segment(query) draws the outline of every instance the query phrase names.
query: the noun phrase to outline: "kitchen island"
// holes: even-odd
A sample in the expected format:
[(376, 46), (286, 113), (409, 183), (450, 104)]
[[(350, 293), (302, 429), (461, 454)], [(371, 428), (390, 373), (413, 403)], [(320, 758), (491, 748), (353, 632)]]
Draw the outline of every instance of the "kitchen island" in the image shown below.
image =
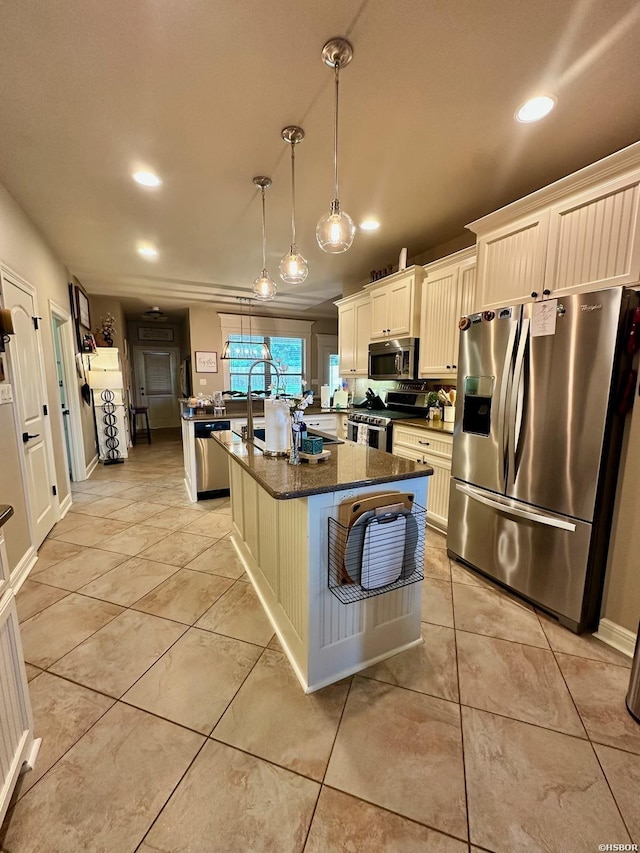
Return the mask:
[[(348, 442), (331, 446), (332, 457), (318, 464), (291, 466), (287, 460), (263, 456), (262, 451), (228, 431), (214, 436), (229, 455), (233, 532), (231, 537), (263, 606), (304, 690), (309, 693), (420, 643), (421, 583), (412, 583), (385, 591), (382, 587), (375, 596), (344, 604), (329, 588), (329, 518), (337, 523), (340, 504), (382, 492), (412, 492), (416, 505), (426, 506), (428, 478), (433, 470), (377, 450)], [(424, 523), (419, 526), (417, 552), (423, 551)]]

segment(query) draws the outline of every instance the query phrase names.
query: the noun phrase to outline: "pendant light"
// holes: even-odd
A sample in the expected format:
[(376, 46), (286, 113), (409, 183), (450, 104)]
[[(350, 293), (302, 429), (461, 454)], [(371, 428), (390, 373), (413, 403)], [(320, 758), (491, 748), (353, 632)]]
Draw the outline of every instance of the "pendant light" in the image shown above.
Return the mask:
[[(252, 360), (261, 359), (272, 360), (272, 355), (269, 347), (264, 340), (260, 342), (252, 342), (252, 316), (251, 305), (254, 297), (236, 297), (237, 302), (243, 304), (249, 304), (249, 340), (245, 342), (243, 331), (243, 312), (240, 313), (240, 341), (235, 341), (229, 340), (225, 341), (222, 351), (220, 356), (222, 360)], [(238, 353), (236, 355), (232, 354), (234, 352)]]
[(258, 176), (253, 178), (253, 184), (261, 188), (262, 206), (262, 252), (263, 266), (261, 275), (256, 278), (253, 283), (253, 293), (256, 299), (263, 301), (270, 301), (274, 299), (277, 291), (277, 287), (274, 281), (270, 277), (266, 268), (266, 228), (265, 205), (265, 191), (271, 186), (272, 182), (270, 178), (265, 176)]
[(285, 283), (298, 284), (304, 282), (308, 274), (308, 265), (306, 260), (298, 251), (296, 243), (295, 208), (295, 146), (304, 139), (304, 131), (299, 126), (287, 126), (282, 130), (281, 134), (284, 141), (290, 144), (291, 148), (291, 218), (292, 236), (290, 250), (282, 259), (279, 266), (280, 277)]
[(341, 209), (338, 194), (338, 113), (339, 91), (339, 69), (349, 64), (353, 55), (353, 48), (348, 40), (339, 37), (329, 40), (324, 46), (322, 52), (322, 58), (326, 65), (335, 69), (335, 110), (334, 133), (334, 198), (331, 204), (329, 213), (324, 215), (318, 222), (316, 230), (316, 238), (321, 249), (327, 253), (334, 254), (345, 252), (351, 247), (355, 234), (355, 227), (353, 221), (349, 215)]

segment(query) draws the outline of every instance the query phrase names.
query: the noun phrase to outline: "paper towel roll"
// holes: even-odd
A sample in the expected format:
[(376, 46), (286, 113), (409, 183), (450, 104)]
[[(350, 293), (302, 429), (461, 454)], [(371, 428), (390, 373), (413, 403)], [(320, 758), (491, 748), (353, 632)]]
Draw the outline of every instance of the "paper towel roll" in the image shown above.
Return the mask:
[(291, 430), (291, 421), (289, 407), (285, 400), (267, 398), (264, 402), (265, 422), (265, 450), (272, 452), (287, 452), (290, 446)]
[(330, 398), (331, 398), (329, 385), (321, 385), (321, 408), (330, 408)]

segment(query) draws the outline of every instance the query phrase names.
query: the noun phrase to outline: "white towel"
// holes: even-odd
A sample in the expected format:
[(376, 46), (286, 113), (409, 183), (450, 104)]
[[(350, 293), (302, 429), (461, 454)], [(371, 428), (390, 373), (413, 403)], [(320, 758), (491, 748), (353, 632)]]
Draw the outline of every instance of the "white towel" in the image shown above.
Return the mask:
[(357, 443), (361, 445), (368, 445), (368, 431), (369, 433), (368, 425), (364, 423), (359, 423), (357, 430)]
[(288, 450), (290, 446), (291, 426), (291, 419), (288, 404), (283, 400), (267, 398), (264, 403), (265, 419), (265, 448), (272, 452), (284, 452)]

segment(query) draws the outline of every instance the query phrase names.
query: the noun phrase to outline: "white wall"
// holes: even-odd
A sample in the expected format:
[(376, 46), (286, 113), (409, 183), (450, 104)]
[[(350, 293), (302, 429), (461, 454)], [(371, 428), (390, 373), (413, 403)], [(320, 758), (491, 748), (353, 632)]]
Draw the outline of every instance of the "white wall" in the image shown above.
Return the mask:
[[(66, 309), (69, 305), (68, 283), (69, 279), (67, 270), (33, 224), (4, 187), (0, 184), (0, 261), (24, 279), (36, 289), (38, 314), (43, 318), (40, 325), (45, 367), (47, 393), (51, 414), (51, 425), (55, 462), (56, 478), (60, 500), (66, 498), (65, 455), (62, 431), (61, 418), (53, 415), (58, 412), (58, 388), (49, 304), (50, 299)], [(16, 554), (11, 540), (13, 528), (19, 533), (21, 542), (26, 524), (26, 506), (15, 506), (16, 516), (9, 521), (5, 531), (12, 570), (22, 555)], [(10, 483), (12, 488), (23, 481), (16, 457), (11, 457), (6, 465), (4, 461), (0, 468), (0, 495), (9, 494), (3, 487)], [(8, 418), (3, 417), (3, 434), (7, 427)], [(85, 438), (85, 445), (92, 443)]]

